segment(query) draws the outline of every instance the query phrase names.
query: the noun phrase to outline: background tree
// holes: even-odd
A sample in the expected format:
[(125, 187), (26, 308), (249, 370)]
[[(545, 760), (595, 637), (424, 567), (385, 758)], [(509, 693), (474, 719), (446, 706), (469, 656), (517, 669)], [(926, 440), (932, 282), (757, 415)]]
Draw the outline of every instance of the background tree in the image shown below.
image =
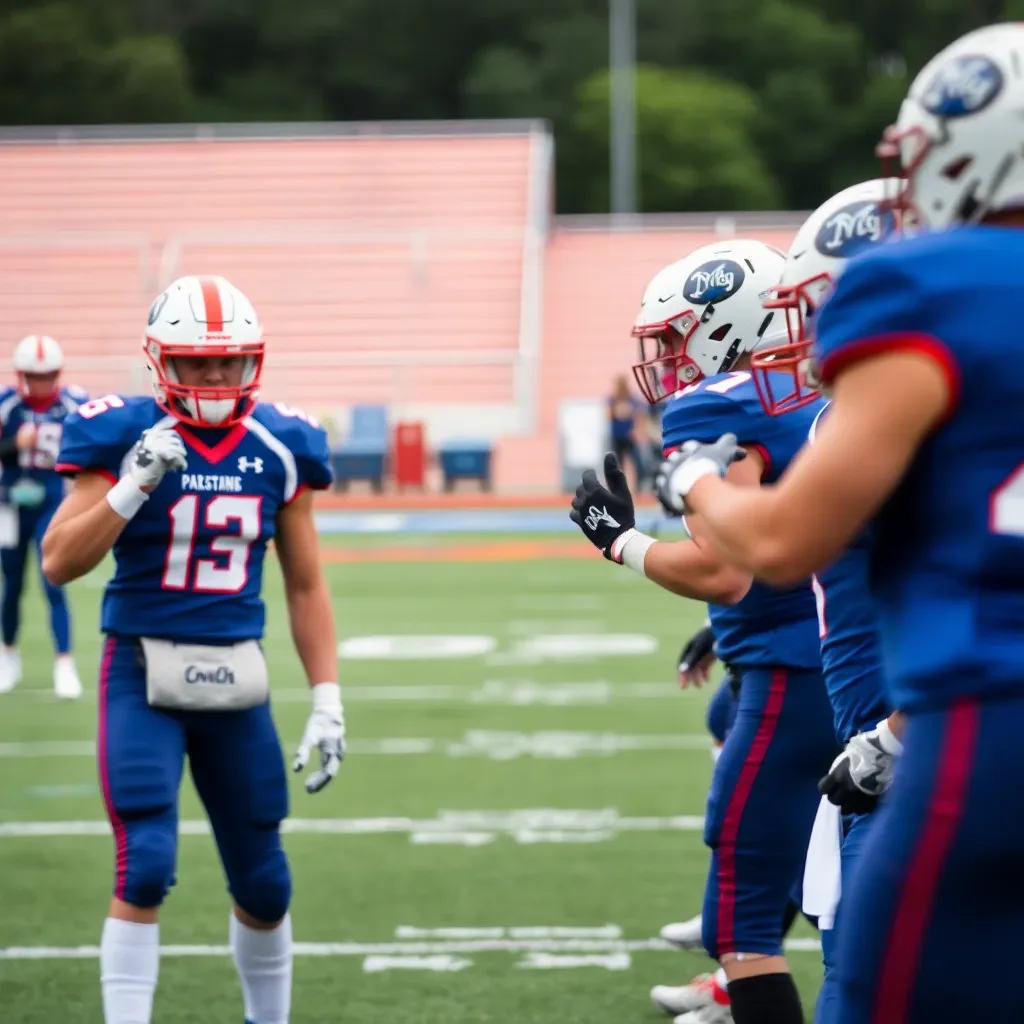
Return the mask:
[[(608, 0), (201, 0), (0, 0), (0, 116), (7, 124), (207, 120), (545, 118), (556, 134), (558, 208), (564, 211), (603, 211), (608, 205)], [(881, 131), (895, 116), (910, 79), (933, 54), (968, 29), (998, 20), (1024, 19), (1023, 0), (653, 0), (637, 0), (639, 169), (643, 209), (687, 210), (774, 205), (807, 210), (844, 185), (879, 173), (872, 151)]]

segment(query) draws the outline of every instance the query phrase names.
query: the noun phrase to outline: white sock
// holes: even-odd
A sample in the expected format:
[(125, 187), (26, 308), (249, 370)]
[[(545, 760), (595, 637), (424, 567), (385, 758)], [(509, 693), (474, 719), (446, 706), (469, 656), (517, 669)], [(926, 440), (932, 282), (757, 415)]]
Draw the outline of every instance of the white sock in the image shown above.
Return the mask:
[(253, 1024), (288, 1024), (290, 1009), (292, 974), (292, 928), (290, 916), (286, 915), (279, 926), (272, 930), (255, 930), (240, 922), (232, 912), (230, 920), (230, 943), (244, 998), (246, 1019)]
[(103, 930), (100, 954), (101, 983), (106, 1024), (150, 1024), (153, 998), (158, 979), (159, 957), (159, 924), (145, 924), (107, 918)]
[(726, 973), (723, 968), (719, 968), (714, 975), (714, 980), (720, 987), (723, 991), (727, 989), (727, 985), (728, 983)]

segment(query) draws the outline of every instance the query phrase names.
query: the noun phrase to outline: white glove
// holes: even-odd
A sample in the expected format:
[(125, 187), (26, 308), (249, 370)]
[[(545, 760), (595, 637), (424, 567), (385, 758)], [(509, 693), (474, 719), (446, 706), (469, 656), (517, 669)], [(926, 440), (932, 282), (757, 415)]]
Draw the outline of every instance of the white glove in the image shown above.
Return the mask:
[(151, 492), (160, 482), (169, 470), (181, 471), (187, 468), (186, 448), (179, 434), (171, 426), (159, 426), (144, 431), (136, 444), (122, 462), (122, 476), (106, 496), (106, 500), (114, 511), (125, 520), (131, 520), (145, 504)]
[(311, 772), (305, 780), (305, 787), (308, 793), (317, 793), (335, 777), (345, 756), (345, 726), (339, 685), (335, 683), (320, 683), (312, 687), (313, 699), (313, 708), (293, 762), (293, 771), (298, 772), (305, 768), (313, 748), (318, 748), (320, 753), (320, 767)]
[(873, 730), (854, 735), (832, 765), (828, 774), (819, 783), (819, 791), (846, 813), (866, 813), (873, 809), (881, 796), (892, 783), (896, 759), (902, 754), (903, 746), (892, 732), (887, 719), (883, 719)]
[(706, 475), (716, 475), (724, 479), (731, 464), (743, 460), (747, 452), (737, 444), (736, 434), (728, 433), (721, 436), (712, 444), (688, 441), (668, 456), (661, 464), (656, 480), (656, 494), (663, 507), (671, 513), (682, 514), (687, 512), (685, 499), (695, 482)]
[(128, 473), (138, 486), (147, 491), (153, 491), (169, 470), (183, 471), (187, 466), (187, 458), (186, 449), (181, 437), (171, 426), (158, 426), (144, 431), (132, 453), (128, 467)]

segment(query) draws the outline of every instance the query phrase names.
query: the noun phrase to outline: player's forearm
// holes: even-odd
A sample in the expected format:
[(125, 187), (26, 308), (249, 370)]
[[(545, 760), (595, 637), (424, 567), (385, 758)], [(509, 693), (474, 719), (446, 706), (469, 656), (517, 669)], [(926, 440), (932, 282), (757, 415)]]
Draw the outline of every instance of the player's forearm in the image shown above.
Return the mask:
[(695, 542), (686, 540), (674, 542), (656, 542), (647, 550), (643, 563), (644, 574), (664, 589), (681, 596), (721, 605), (733, 605), (743, 598), (749, 589), (751, 581), (749, 574), (724, 563)]
[(696, 481), (687, 497), (687, 505), (701, 515), (702, 533), (729, 562), (745, 570), (757, 578), (776, 585), (791, 585), (808, 576), (818, 566), (806, 565), (806, 556), (786, 525), (785, 518), (777, 514), (777, 504), (772, 487), (752, 488), (738, 487), (711, 475)]
[(129, 521), (116, 513), (106, 500), (101, 500), (90, 509), (60, 522), (56, 515), (42, 541), (42, 571), (49, 583), (58, 586), (66, 584), (90, 572), (105, 558)]
[(333, 613), (326, 581), (321, 578), (316, 584), (307, 588), (291, 590), (287, 596), (292, 635), (298, 655), (303, 665), (310, 685), (337, 680), (337, 644)]

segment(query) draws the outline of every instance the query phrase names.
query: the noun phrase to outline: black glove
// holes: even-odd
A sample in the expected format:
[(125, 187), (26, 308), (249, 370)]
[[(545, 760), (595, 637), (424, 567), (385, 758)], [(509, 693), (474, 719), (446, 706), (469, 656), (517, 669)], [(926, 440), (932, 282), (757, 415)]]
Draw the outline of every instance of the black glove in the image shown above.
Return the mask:
[(747, 453), (737, 442), (736, 434), (726, 433), (712, 444), (688, 441), (666, 458), (659, 469), (656, 485), (658, 499), (664, 508), (673, 514), (683, 514), (686, 510), (685, 499), (690, 489), (697, 480), (706, 475), (715, 475), (724, 478), (731, 464), (743, 460)]
[(715, 639), (709, 624), (707, 625), (688, 639), (679, 656), (677, 667), (678, 671), (682, 672), (692, 670), (694, 666), (698, 664), (714, 652)]
[(607, 453), (604, 462), (604, 472), (608, 487), (602, 486), (593, 470), (585, 470), (572, 502), (571, 520), (578, 525), (586, 537), (609, 559), (621, 562), (610, 554), (611, 545), (624, 534), (635, 529), (635, 516), (633, 499), (624, 474), (614, 453)]

